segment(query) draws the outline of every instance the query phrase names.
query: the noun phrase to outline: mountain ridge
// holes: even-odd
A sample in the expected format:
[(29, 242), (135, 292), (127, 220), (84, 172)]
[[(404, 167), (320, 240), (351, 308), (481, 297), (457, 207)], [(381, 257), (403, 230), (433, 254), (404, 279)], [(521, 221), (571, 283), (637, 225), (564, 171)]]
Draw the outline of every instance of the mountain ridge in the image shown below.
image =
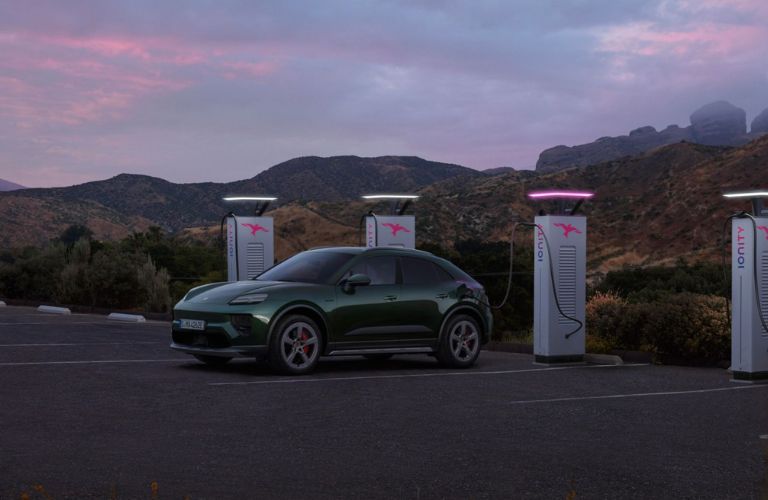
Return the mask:
[[(8, 244), (40, 244), (59, 234), (41, 227), (32, 234), (2, 231), (9, 227), (23, 227), (22, 214), (14, 205), (33, 204), (43, 211), (55, 201), (58, 205), (53, 214), (44, 214), (43, 218), (77, 224), (91, 216), (99, 220), (122, 221), (126, 224), (125, 232), (131, 232), (130, 221), (150, 221), (169, 232), (207, 224), (219, 219), (234, 207), (221, 200), (228, 194), (265, 194), (277, 196), (276, 206), (292, 201), (319, 200), (333, 202), (355, 199), (372, 191), (384, 190), (399, 192), (416, 190), (430, 183), (456, 176), (463, 177), (483, 176), (479, 172), (462, 166), (430, 161), (415, 157), (386, 156), (369, 158), (353, 156), (296, 158), (277, 165), (248, 179), (227, 183), (210, 182), (178, 184), (156, 177), (140, 174), (120, 174), (111, 178), (68, 187), (36, 188), (0, 193), (0, 230), (5, 234), (0, 240)], [(39, 201), (35, 203), (25, 201), (30, 199)]]
[(655, 148), (683, 141), (706, 145), (723, 146), (741, 146), (768, 133), (768, 109), (763, 110), (751, 123), (751, 130), (747, 133), (746, 112), (726, 101), (715, 101), (696, 110), (690, 116), (690, 126), (682, 128), (677, 125), (670, 125), (660, 131), (651, 126), (644, 126), (634, 129), (627, 135), (601, 137), (592, 142), (573, 146), (557, 145), (541, 152), (535, 168), (538, 173), (549, 173), (575, 167), (592, 165), (628, 156), (638, 155)]
[[(691, 261), (719, 259), (722, 249), (716, 233), (727, 216), (740, 209), (748, 209), (748, 203), (732, 202), (721, 197), (723, 191), (768, 186), (768, 135), (739, 147), (710, 146), (684, 142), (656, 148), (636, 156), (545, 174), (514, 170), (496, 175), (453, 175), (425, 185), (415, 191), (421, 196), (412, 207), (417, 223), (417, 243), (437, 244), (449, 249), (460, 240), (508, 241), (514, 222), (532, 219), (540, 209), (549, 210), (547, 204), (531, 202), (526, 196), (529, 191), (545, 188), (589, 189), (597, 193), (581, 210), (588, 217), (590, 273), (600, 273), (627, 265), (667, 265), (683, 258)], [(82, 184), (82, 192), (58, 190), (55, 196), (21, 196), (28, 191), (41, 195), (45, 190), (29, 190), (0, 194), (0, 242), (7, 246), (25, 236), (24, 244), (38, 244), (58, 235), (70, 223), (85, 223), (101, 239), (116, 239), (154, 225), (171, 225), (167, 218), (179, 211), (191, 211), (232, 187), (227, 184), (205, 183), (178, 186), (156, 178), (126, 175), (117, 180), (131, 184), (122, 191), (118, 184), (112, 188), (126, 198), (142, 195), (151, 199), (145, 216), (128, 213), (75, 197), (95, 187)], [(275, 218), (277, 257), (282, 259), (297, 251), (320, 245), (358, 245), (360, 216), (370, 210), (385, 214), (389, 207), (353, 197), (309, 200), (299, 199), (277, 205), (269, 214)], [(176, 229), (188, 237), (209, 238), (218, 237), (218, 221), (229, 208), (216, 198), (209, 216)], [(170, 186), (179, 193), (163, 194), (161, 188)], [(323, 174), (314, 178), (334, 179)], [(342, 190), (336, 185), (331, 192)]]
[(10, 191), (22, 189), (26, 189), (26, 187), (16, 183), (4, 179), (0, 179), (0, 192)]

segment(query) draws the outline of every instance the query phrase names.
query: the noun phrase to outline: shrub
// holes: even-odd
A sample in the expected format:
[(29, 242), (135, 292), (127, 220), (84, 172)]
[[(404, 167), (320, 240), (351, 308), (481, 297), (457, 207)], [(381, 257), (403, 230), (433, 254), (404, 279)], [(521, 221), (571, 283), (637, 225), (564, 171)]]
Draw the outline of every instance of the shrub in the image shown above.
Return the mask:
[(89, 269), (91, 258), (91, 243), (86, 239), (80, 239), (68, 250), (66, 260), (67, 263), (60, 273), (55, 296), (57, 302), (64, 304), (73, 304), (92, 305), (94, 301), (90, 279)]
[(139, 284), (143, 289), (144, 305), (146, 310), (150, 312), (167, 312), (170, 308), (171, 298), (169, 288), (169, 275), (166, 269), (162, 268), (158, 271), (151, 257), (147, 256), (146, 262), (138, 269), (137, 276)]
[(642, 350), (657, 354), (662, 360), (672, 358), (693, 363), (715, 363), (730, 356), (730, 334), (724, 299), (716, 296), (689, 293), (667, 294), (662, 299), (649, 302), (631, 303), (614, 292), (599, 292), (591, 297), (586, 308), (588, 335), (588, 345), (604, 351), (607, 346), (622, 350)]
[(691, 362), (715, 362), (729, 358), (731, 341), (729, 323), (726, 313), (724, 299), (720, 297), (684, 293), (669, 297), (666, 301), (646, 304), (645, 307), (652, 307), (645, 326), (645, 334), (654, 352), (663, 356), (685, 359)]

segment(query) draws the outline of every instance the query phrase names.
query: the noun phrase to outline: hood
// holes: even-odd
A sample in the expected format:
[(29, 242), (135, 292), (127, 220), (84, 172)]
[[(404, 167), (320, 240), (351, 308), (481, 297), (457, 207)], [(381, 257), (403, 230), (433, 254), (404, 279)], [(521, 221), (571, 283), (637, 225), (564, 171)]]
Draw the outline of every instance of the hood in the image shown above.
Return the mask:
[(294, 284), (284, 282), (248, 280), (250, 281), (242, 281), (207, 285), (191, 290), (185, 298), (185, 302), (217, 305), (222, 304), (227, 304), (236, 297), (249, 293), (259, 291), (267, 292), (278, 287), (282, 288)]

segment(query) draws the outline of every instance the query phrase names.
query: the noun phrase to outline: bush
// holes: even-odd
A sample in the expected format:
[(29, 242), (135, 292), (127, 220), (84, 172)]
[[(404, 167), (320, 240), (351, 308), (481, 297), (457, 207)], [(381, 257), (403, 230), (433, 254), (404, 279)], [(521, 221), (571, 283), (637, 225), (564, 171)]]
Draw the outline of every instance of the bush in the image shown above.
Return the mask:
[(721, 265), (713, 263), (698, 263), (694, 265), (689, 265), (682, 261), (675, 267), (628, 267), (624, 269), (609, 272), (596, 287), (597, 291), (607, 292), (612, 291), (635, 302), (643, 302), (657, 297), (661, 292), (678, 293), (686, 292), (709, 295), (728, 293), (730, 285)]
[(162, 268), (158, 271), (151, 257), (147, 256), (147, 260), (138, 270), (137, 276), (139, 284), (143, 288), (144, 304), (146, 311), (151, 312), (167, 312), (170, 308), (171, 298), (169, 288), (169, 276), (167, 270)]
[(690, 293), (668, 294), (661, 300), (638, 303), (629, 302), (614, 292), (593, 294), (586, 307), (588, 337), (596, 348), (604, 350), (608, 346), (620, 350), (641, 350), (657, 354), (661, 360), (667, 359), (682, 360), (698, 364), (712, 364), (730, 357), (730, 330), (723, 297)]
[(648, 311), (645, 335), (654, 352), (663, 356), (683, 359), (696, 363), (710, 363), (729, 358), (731, 341), (730, 329), (725, 307), (725, 298), (685, 293), (669, 297), (666, 301), (648, 304), (652, 309)]

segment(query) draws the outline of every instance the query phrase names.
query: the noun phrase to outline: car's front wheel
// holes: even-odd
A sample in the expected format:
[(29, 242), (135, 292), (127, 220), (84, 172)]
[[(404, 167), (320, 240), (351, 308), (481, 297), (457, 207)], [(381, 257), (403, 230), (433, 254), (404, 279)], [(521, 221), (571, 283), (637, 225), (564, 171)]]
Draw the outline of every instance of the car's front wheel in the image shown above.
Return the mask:
[(442, 334), (437, 354), (438, 361), (445, 366), (453, 368), (467, 368), (474, 364), (480, 352), (480, 327), (475, 319), (467, 315), (460, 314), (455, 316), (448, 321)]
[(319, 359), (321, 344), (320, 330), (314, 320), (302, 315), (290, 315), (280, 321), (273, 333), (270, 345), (269, 358), (270, 365), (277, 371), (282, 373), (299, 375), (309, 373), (314, 369)]

